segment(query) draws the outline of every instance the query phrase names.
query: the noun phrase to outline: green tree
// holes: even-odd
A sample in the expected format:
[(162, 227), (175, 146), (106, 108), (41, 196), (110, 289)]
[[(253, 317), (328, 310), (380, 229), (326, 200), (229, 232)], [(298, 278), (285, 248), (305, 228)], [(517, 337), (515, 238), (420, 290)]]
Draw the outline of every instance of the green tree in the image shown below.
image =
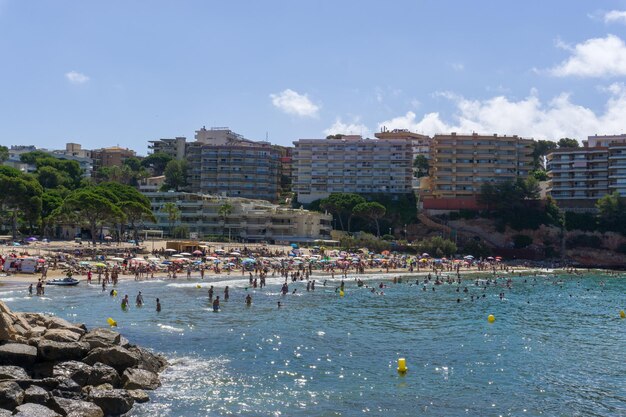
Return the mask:
[(19, 170), (4, 166), (0, 166), (0, 206), (11, 213), (12, 233), (14, 239), (17, 235), (17, 230), (18, 216), (23, 215), (31, 225), (39, 217), (41, 210), (41, 197), (43, 190), (41, 186), (33, 176), (21, 173)]
[(34, 165), (38, 159), (47, 158), (51, 158), (51, 155), (45, 152), (38, 150), (34, 150), (36, 151), (26, 152), (20, 155), (20, 161), (23, 163), (30, 164)]
[(578, 148), (580, 145), (577, 139), (567, 138), (560, 138), (557, 144), (559, 148)]
[(0, 164), (4, 163), (5, 161), (9, 159), (9, 150), (6, 146), (0, 145)]
[(534, 169), (537, 170), (544, 168), (544, 157), (550, 153), (557, 148), (557, 143), (553, 141), (547, 140), (538, 140), (532, 142), (532, 146), (533, 152), (532, 151)]
[(220, 206), (218, 210), (218, 214), (221, 219), (223, 223), (222, 228), (222, 234), (224, 237), (225, 231), (225, 224), (228, 216), (233, 213), (234, 207), (230, 203), (226, 202)]
[(626, 204), (617, 191), (616, 191), (611, 194), (608, 194), (599, 199), (596, 204), (596, 208), (598, 209), (598, 220), (601, 227), (607, 231), (613, 231), (626, 234)]
[(41, 186), (45, 189), (55, 189), (61, 187), (71, 187), (72, 183), (71, 179), (63, 172), (51, 166), (43, 166), (37, 170), (35, 174)]
[(151, 169), (154, 176), (164, 175), (163, 174), (168, 163), (173, 159), (170, 155), (163, 153), (157, 152), (149, 155), (141, 161), (141, 165), (145, 168)]
[(130, 158), (125, 159), (123, 163), (123, 165), (128, 167), (134, 172), (138, 172), (142, 168), (141, 161), (139, 158), (135, 157), (128, 157)]
[(380, 229), (379, 220), (385, 216), (386, 212), (386, 208), (381, 204), (377, 202), (366, 202), (357, 204), (353, 209), (354, 215), (367, 219), (374, 221), (376, 225), (377, 237), (380, 237)]
[(170, 234), (174, 233), (173, 232), (173, 226), (176, 221), (180, 219), (181, 215), (181, 211), (174, 203), (168, 202), (161, 208), (161, 211), (167, 214), (168, 221)]
[(124, 218), (124, 214), (117, 205), (108, 198), (101, 195), (95, 187), (92, 188), (75, 190), (64, 200), (62, 205), (55, 210), (54, 216), (67, 222), (80, 225), (89, 229), (91, 234), (91, 238), (94, 245), (96, 244), (96, 238), (98, 234), (98, 229), (104, 225), (118, 223)]
[(531, 176), (535, 178), (536, 180), (541, 181), (547, 181), (549, 178), (547, 172), (541, 169), (537, 169), (531, 172)]
[(51, 189), (53, 190), (45, 190), (42, 195), (41, 227), (41, 231), (40, 235), (43, 237), (49, 236), (49, 232), (54, 222), (54, 218), (53, 213), (61, 206), (63, 202), (63, 198), (58, 190)]
[(365, 199), (361, 196), (357, 194), (347, 193), (332, 193), (330, 196), (324, 199), (320, 200), (320, 207), (322, 210), (326, 210), (338, 218), (340, 223), (341, 229), (345, 231), (343, 219), (347, 219), (347, 231), (350, 232), (350, 223), (353, 213), (354, 207), (361, 203), (365, 203)]
[(152, 210), (140, 202), (136, 201), (124, 201), (119, 205), (125, 215), (127, 223), (129, 223), (132, 231), (133, 231), (133, 237), (137, 246), (139, 245), (138, 240), (137, 224), (143, 221), (150, 221), (154, 223), (156, 222), (156, 218), (153, 213)]
[(187, 162), (185, 161), (171, 160), (167, 165), (164, 172), (165, 177), (165, 181), (163, 187), (164, 190), (172, 190), (178, 191), (186, 186), (187, 186)]
[(428, 176), (429, 170), (429, 162), (425, 155), (419, 155), (416, 156), (413, 163), (413, 167), (415, 168), (414, 175), (417, 178)]

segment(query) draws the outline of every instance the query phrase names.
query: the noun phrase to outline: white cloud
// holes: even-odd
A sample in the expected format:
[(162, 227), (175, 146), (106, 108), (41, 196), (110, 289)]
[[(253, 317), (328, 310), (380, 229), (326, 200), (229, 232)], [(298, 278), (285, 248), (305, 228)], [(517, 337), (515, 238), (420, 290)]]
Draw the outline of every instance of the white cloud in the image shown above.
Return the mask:
[(452, 69), (459, 72), (464, 70), (464, 64), (462, 63), (452, 63), (451, 65)]
[(89, 77), (84, 74), (75, 71), (71, 71), (67, 73), (66, 72), (65, 76), (70, 83), (75, 84), (83, 84), (89, 81), (90, 79)]
[(273, 105), (285, 113), (292, 114), (299, 116), (310, 117), (316, 117), (318, 114), (320, 106), (313, 103), (306, 94), (302, 95), (290, 89), (287, 89), (277, 94), (269, 94)]
[(604, 14), (604, 22), (607, 23), (615, 23), (613, 22), (626, 24), (626, 11), (613, 10)]
[(475, 132), (483, 134), (517, 135), (527, 137), (556, 140), (562, 137), (573, 137), (581, 139), (593, 134), (616, 134), (626, 131), (626, 87), (622, 84), (615, 83), (604, 89), (610, 95), (603, 114), (597, 114), (590, 109), (573, 103), (567, 93), (563, 93), (543, 104), (534, 90), (527, 98), (515, 101), (502, 96), (498, 96), (485, 100), (471, 100), (449, 93), (444, 95), (455, 103), (457, 111), (452, 121), (447, 121), (438, 113), (427, 113), (419, 120), (411, 110), (404, 115), (379, 123), (379, 128), (384, 126), (388, 129), (401, 128), (429, 135), (452, 132), (467, 133)]
[(341, 118), (337, 118), (333, 124), (322, 132), (326, 135), (344, 134), (351, 135), (360, 135), (366, 138), (371, 136), (371, 131), (366, 125), (359, 123), (360, 119), (356, 118), (352, 123), (344, 123)]
[(597, 38), (589, 39), (572, 47), (567, 46), (561, 43), (556, 46), (571, 52), (571, 56), (567, 59), (555, 67), (549, 70), (551, 74), (559, 77), (572, 76), (588, 77), (621, 76), (626, 75), (626, 45), (623, 40), (616, 36), (608, 34), (605, 38)]

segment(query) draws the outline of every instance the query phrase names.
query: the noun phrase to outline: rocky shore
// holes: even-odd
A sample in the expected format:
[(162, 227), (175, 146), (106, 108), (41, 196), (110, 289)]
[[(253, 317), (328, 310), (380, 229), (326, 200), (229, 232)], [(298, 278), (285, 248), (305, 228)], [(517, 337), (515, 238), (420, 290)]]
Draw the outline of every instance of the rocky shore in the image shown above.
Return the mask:
[(5, 304), (0, 301), (0, 416), (43, 417), (92, 417), (117, 416), (128, 412), (136, 402), (147, 402), (149, 398), (145, 390), (153, 390), (160, 385), (159, 374), (167, 365), (167, 361), (161, 356), (132, 344), (117, 332), (103, 328), (96, 328), (88, 331), (84, 324), (73, 324), (63, 319), (36, 313), (12, 313)]

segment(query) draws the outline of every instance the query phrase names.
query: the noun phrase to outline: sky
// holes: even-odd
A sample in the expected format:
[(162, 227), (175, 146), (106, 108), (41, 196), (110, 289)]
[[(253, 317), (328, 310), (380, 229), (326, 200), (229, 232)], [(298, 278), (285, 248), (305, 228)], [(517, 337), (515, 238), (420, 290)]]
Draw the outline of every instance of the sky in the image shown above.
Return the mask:
[(618, 134), (626, 131), (626, 1), (561, 0), (519, 2), (494, 0), (457, 1), (283, 0), (243, 1), (79, 0), (0, 0), (0, 144), (63, 148), (66, 142), (78, 142), (86, 148), (120, 145), (146, 154), (149, 140), (182, 135), (192, 140), (195, 129), (226, 126), (248, 138), (289, 146), (299, 138), (321, 138), (334, 133), (359, 134), (369, 138), (383, 127), (408, 129), (428, 135), (451, 132), (511, 135), (554, 140), (564, 137), (583, 139), (592, 134)]

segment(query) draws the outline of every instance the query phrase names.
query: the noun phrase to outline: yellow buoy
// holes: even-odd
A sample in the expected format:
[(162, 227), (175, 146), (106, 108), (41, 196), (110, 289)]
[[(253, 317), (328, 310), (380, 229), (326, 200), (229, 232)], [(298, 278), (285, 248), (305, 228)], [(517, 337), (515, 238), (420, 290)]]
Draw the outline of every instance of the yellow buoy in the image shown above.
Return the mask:
[(341, 290), (339, 294), (341, 298), (342, 297), (345, 295), (343, 290)]
[(620, 311), (620, 316), (622, 319), (626, 318), (626, 312), (623, 310)]
[(115, 290), (113, 290), (113, 296), (117, 296), (117, 291)]
[(398, 366), (397, 371), (400, 373), (406, 373), (408, 369), (406, 365), (406, 359), (404, 358), (399, 358), (398, 361)]
[(117, 326), (117, 322), (113, 319), (109, 317), (107, 320), (107, 322), (111, 327), (115, 327)]
[(196, 288), (202, 288), (200, 284), (198, 284), (197, 283)]
[(488, 322), (490, 323), (494, 323), (495, 321), (495, 316), (491, 314), (488, 317)]

